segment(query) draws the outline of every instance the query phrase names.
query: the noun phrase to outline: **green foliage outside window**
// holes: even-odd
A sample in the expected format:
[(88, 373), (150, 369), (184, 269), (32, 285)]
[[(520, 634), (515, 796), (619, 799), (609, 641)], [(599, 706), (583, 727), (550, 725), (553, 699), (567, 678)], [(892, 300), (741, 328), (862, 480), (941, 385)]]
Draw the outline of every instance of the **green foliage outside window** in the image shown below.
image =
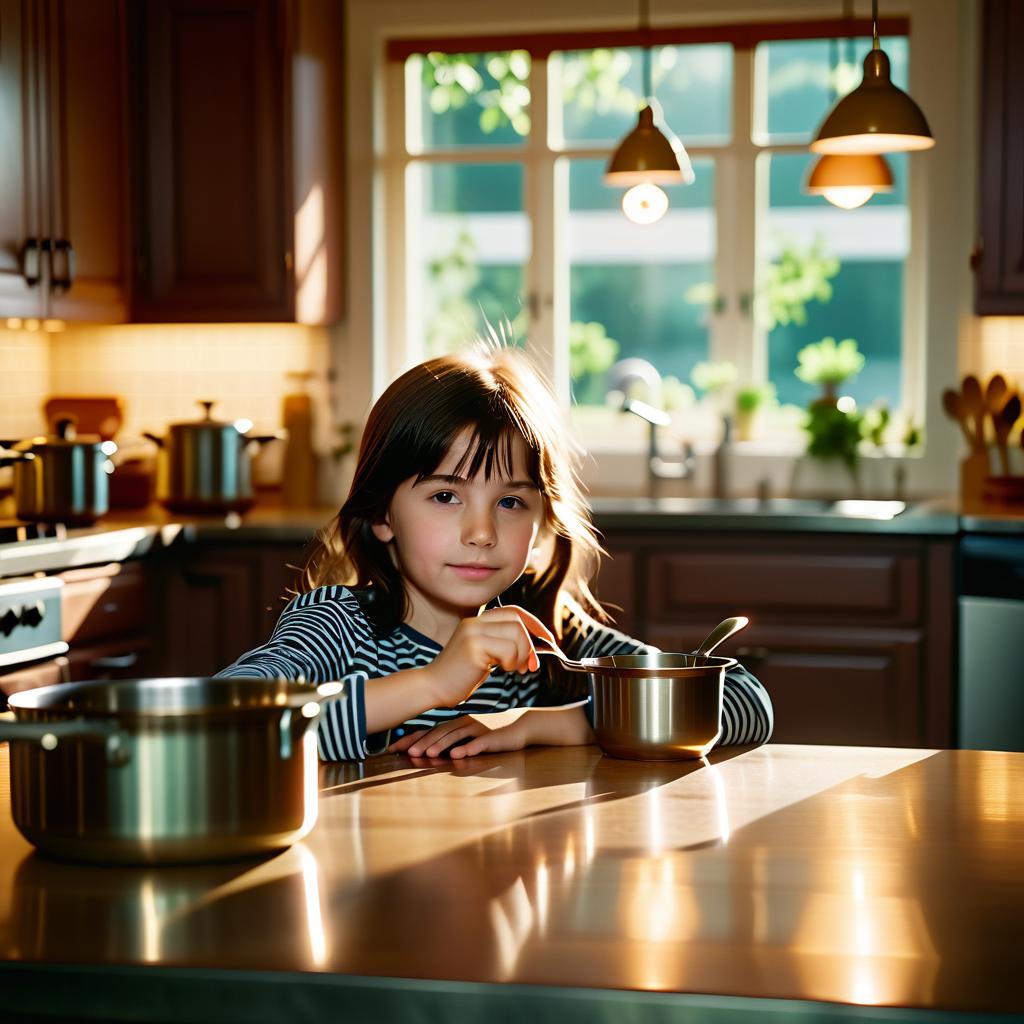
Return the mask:
[(792, 323), (800, 325), (806, 323), (806, 307), (811, 302), (828, 303), (832, 297), (830, 279), (836, 277), (841, 267), (838, 259), (826, 253), (823, 239), (819, 235), (810, 246), (803, 246), (789, 238), (782, 240), (779, 257), (766, 267), (755, 294), (754, 313), (758, 323), (767, 330)]

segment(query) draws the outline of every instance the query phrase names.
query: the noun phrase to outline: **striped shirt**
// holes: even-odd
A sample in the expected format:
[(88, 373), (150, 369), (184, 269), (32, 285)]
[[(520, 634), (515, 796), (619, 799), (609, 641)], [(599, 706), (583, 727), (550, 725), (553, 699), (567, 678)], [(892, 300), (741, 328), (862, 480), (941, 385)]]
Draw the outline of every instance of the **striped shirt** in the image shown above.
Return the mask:
[[(551, 663), (542, 658), (539, 670), (522, 675), (498, 668), (456, 708), (427, 710), (395, 729), (372, 735), (367, 735), (364, 688), (367, 680), (430, 664), (441, 650), (441, 645), (403, 623), (382, 637), (363, 608), (370, 598), (367, 591), (355, 591), (343, 586), (323, 586), (295, 597), (285, 608), (268, 642), (243, 655), (217, 675), (302, 678), (313, 683), (340, 680), (347, 684), (347, 697), (323, 702), (318, 729), (319, 757), (329, 761), (359, 760), (384, 751), (393, 739), (411, 730), (430, 728), (461, 715), (490, 713), (521, 707), (557, 705), (582, 694), (561, 694), (549, 675)], [(721, 745), (767, 742), (774, 722), (770, 698), (761, 683), (739, 665), (725, 673)], [(597, 622), (577, 610), (569, 613), (563, 625), (562, 648), (573, 659), (619, 654), (644, 653), (658, 650)]]

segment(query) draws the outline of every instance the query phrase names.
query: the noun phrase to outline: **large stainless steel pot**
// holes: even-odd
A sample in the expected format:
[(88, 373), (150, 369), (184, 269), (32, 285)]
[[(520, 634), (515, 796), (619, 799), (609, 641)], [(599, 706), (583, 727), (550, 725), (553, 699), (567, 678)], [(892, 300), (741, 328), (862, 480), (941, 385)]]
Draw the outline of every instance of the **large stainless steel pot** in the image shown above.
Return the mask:
[(73, 419), (67, 418), (56, 423), (57, 435), (1, 443), (7, 450), (0, 454), (0, 465), (12, 465), (17, 517), (27, 520), (82, 525), (91, 524), (108, 511), (109, 503), (108, 475), (115, 470), (109, 458), (118, 450), (114, 442), (90, 435), (76, 436)]
[(207, 861), (259, 854), (287, 847), (311, 830), (317, 815), (317, 753), (314, 727), (322, 698), (344, 699), (342, 685), (240, 677), (236, 678), (159, 678), (62, 684), (14, 694), (8, 700), (16, 721), (0, 723), (0, 739), (10, 739), (11, 808), (17, 829), (42, 852), (68, 859), (124, 863), (161, 863)]
[(201, 420), (171, 424), (166, 439), (150, 433), (144, 435), (161, 448), (157, 487), (160, 500), (170, 510), (186, 513), (222, 513), (247, 510), (255, 502), (251, 474), (251, 457), (259, 446), (279, 439), (279, 435), (249, 435), (252, 424), (247, 419), (230, 422), (215, 420), (212, 415), (213, 401), (201, 401), (205, 414)]

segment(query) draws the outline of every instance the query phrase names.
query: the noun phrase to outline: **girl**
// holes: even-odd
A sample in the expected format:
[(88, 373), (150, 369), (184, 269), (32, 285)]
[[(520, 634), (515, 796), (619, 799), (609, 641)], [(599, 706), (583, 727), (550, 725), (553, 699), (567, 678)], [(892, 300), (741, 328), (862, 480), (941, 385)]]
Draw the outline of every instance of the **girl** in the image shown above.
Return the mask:
[[(348, 699), (324, 704), (317, 738), (322, 759), (356, 760), (387, 750), (432, 757), (448, 752), (454, 758), (539, 744), (582, 744), (594, 741), (585, 710), (578, 706), (522, 715), (511, 725), (490, 729), (486, 714), (518, 707), (556, 706), (584, 697), (585, 679), (537, 656), (529, 635), (555, 637), (571, 658), (654, 650), (601, 623), (607, 616), (586, 585), (596, 569), (601, 550), (585, 504), (554, 398), (520, 353), (508, 348), (431, 359), (400, 376), (374, 405), (367, 422), (348, 499), (318, 539), (304, 569), (302, 592), (287, 605), (268, 643), (240, 657), (220, 675), (304, 677), (313, 682), (341, 679), (348, 683)], [(765, 742), (772, 730), (772, 703), (761, 684), (738, 665), (725, 676), (722, 744)]]

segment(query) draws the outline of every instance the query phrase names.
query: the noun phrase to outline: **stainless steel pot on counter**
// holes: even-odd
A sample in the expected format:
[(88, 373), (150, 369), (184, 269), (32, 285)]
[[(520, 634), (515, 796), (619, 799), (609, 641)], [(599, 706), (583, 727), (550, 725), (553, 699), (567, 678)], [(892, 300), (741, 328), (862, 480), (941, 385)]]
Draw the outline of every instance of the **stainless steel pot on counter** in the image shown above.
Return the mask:
[(9, 739), (12, 812), (15, 825), (41, 852), (67, 859), (120, 863), (176, 863), (220, 860), (284, 849), (310, 831), (317, 818), (317, 753), (314, 727), (323, 698), (345, 699), (342, 683), (312, 684), (281, 679), (181, 677), (71, 683), (15, 693), (8, 700), (16, 721), (0, 723), (0, 739)]
[(114, 469), (109, 457), (118, 450), (114, 442), (90, 435), (76, 436), (74, 420), (67, 418), (57, 421), (56, 435), (1, 443), (0, 466), (12, 466), (17, 517), (30, 521), (57, 522), (72, 525), (89, 525), (107, 512), (109, 504), (108, 476)]
[(201, 401), (205, 414), (201, 420), (171, 424), (166, 439), (150, 433), (144, 435), (162, 449), (158, 474), (158, 497), (167, 508), (182, 513), (222, 513), (247, 510), (254, 502), (251, 468), (252, 456), (259, 446), (281, 438), (278, 434), (257, 436), (249, 434), (252, 424), (249, 420), (219, 421), (212, 417), (213, 401)]

